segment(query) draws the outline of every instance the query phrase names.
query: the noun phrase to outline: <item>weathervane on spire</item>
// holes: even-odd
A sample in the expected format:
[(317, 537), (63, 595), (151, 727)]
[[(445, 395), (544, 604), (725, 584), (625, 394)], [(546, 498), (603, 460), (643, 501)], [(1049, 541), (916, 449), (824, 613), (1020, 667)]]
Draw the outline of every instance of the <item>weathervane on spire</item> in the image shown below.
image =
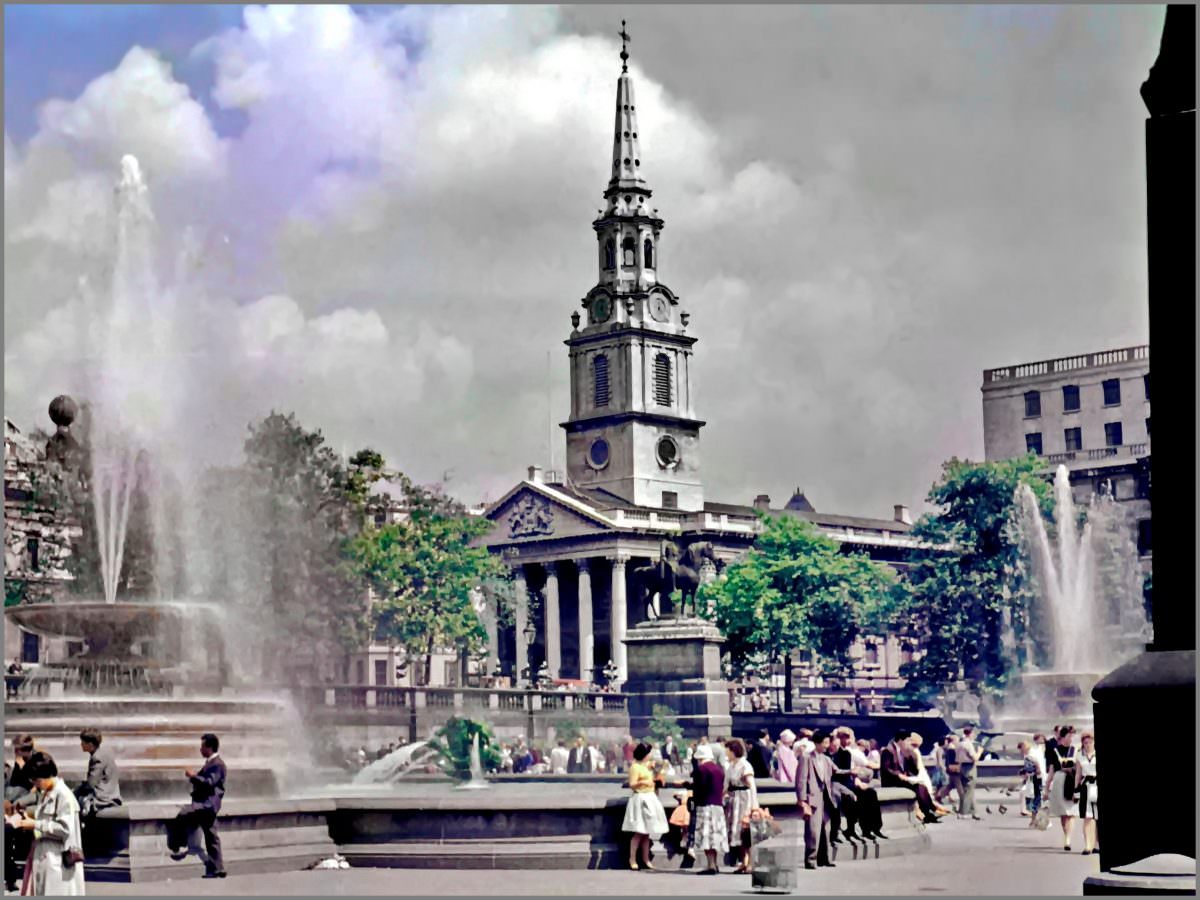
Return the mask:
[(622, 62), (622, 72), (627, 73), (627, 61), (629, 57), (626, 47), (626, 43), (631, 39), (625, 29), (626, 21), (622, 19), (622, 28), (619, 34), (622, 40), (622, 49), (620, 55)]

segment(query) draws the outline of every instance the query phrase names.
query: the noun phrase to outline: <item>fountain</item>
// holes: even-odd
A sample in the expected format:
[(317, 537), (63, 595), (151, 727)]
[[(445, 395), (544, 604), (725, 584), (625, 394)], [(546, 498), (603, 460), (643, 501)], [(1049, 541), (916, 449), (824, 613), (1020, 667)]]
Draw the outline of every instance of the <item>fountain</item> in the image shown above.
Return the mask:
[(479, 742), (479, 735), (477, 732), (473, 737), (469, 760), (470, 768), (470, 780), (457, 786), (457, 790), (469, 790), (488, 789), (490, 785), (485, 776), (482, 767)]
[(1018, 683), (1006, 696), (1004, 713), (998, 717), (1005, 731), (1043, 730), (1056, 722), (1091, 726), (1090, 692), (1104, 672), (1136, 655), (1150, 638), (1150, 628), (1143, 603), (1136, 547), (1120, 506), (1104, 491), (1087, 506), (1087, 521), (1081, 526), (1066, 467), (1059, 465), (1054, 478), (1054, 534), (1048, 532), (1033, 491), (1025, 484), (1017, 489), (1018, 521), (1023, 543), (1037, 589), (1035, 602), (1028, 617), (1024, 645), (1025, 664)]

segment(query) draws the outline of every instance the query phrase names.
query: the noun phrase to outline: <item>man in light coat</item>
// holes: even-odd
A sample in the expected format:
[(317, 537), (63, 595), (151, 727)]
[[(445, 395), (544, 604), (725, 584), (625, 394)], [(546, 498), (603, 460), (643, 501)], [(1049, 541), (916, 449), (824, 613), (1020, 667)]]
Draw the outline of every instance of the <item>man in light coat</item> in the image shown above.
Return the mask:
[(555, 748), (551, 751), (550, 756), (551, 774), (566, 774), (570, 754), (566, 746), (565, 740), (559, 739)]
[(804, 830), (805, 842), (804, 863), (805, 869), (814, 869), (820, 866), (832, 867), (836, 865), (829, 859), (830, 835), (830, 814), (834, 807), (832, 783), (835, 765), (827, 754), (831, 735), (823, 731), (818, 731), (813, 736), (814, 751), (799, 758), (795, 783), (798, 805), (805, 822)]

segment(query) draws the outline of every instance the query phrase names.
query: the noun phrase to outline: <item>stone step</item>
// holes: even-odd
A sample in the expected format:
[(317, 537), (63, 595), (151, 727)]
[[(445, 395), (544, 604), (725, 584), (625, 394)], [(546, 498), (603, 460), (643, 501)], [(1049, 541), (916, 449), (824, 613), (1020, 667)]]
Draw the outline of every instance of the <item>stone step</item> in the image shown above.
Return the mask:
[[(301, 843), (318, 844), (329, 840), (329, 831), (325, 824), (259, 828), (229, 829), (222, 827), (222, 823), (218, 821), (218, 831), (221, 836), (223, 849), (248, 849), (282, 845), (286, 843)], [(161, 830), (154, 833), (133, 833), (130, 838), (129, 850), (134, 854), (160, 852), (167, 853), (165, 825)]]
[(551, 838), (459, 840), (437, 842), (417, 841), (343, 845), (337, 850), (355, 867), (445, 869), (543, 869), (552, 870), (611, 867), (621, 863), (621, 849), (617, 844), (593, 842), (590, 835), (568, 835)]

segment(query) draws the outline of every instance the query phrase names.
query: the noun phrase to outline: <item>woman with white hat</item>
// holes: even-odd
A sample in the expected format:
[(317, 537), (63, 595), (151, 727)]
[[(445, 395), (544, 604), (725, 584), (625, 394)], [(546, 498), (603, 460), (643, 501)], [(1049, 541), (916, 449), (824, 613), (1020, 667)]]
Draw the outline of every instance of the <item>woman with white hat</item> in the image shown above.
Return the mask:
[(694, 849), (704, 850), (708, 865), (700, 874), (718, 874), (718, 853), (725, 854), (729, 849), (727, 825), (723, 807), (725, 780), (725, 772), (722, 766), (715, 762), (713, 748), (709, 745), (702, 744), (697, 747), (694, 756), (698, 763), (692, 787), (694, 799), (696, 824)]

